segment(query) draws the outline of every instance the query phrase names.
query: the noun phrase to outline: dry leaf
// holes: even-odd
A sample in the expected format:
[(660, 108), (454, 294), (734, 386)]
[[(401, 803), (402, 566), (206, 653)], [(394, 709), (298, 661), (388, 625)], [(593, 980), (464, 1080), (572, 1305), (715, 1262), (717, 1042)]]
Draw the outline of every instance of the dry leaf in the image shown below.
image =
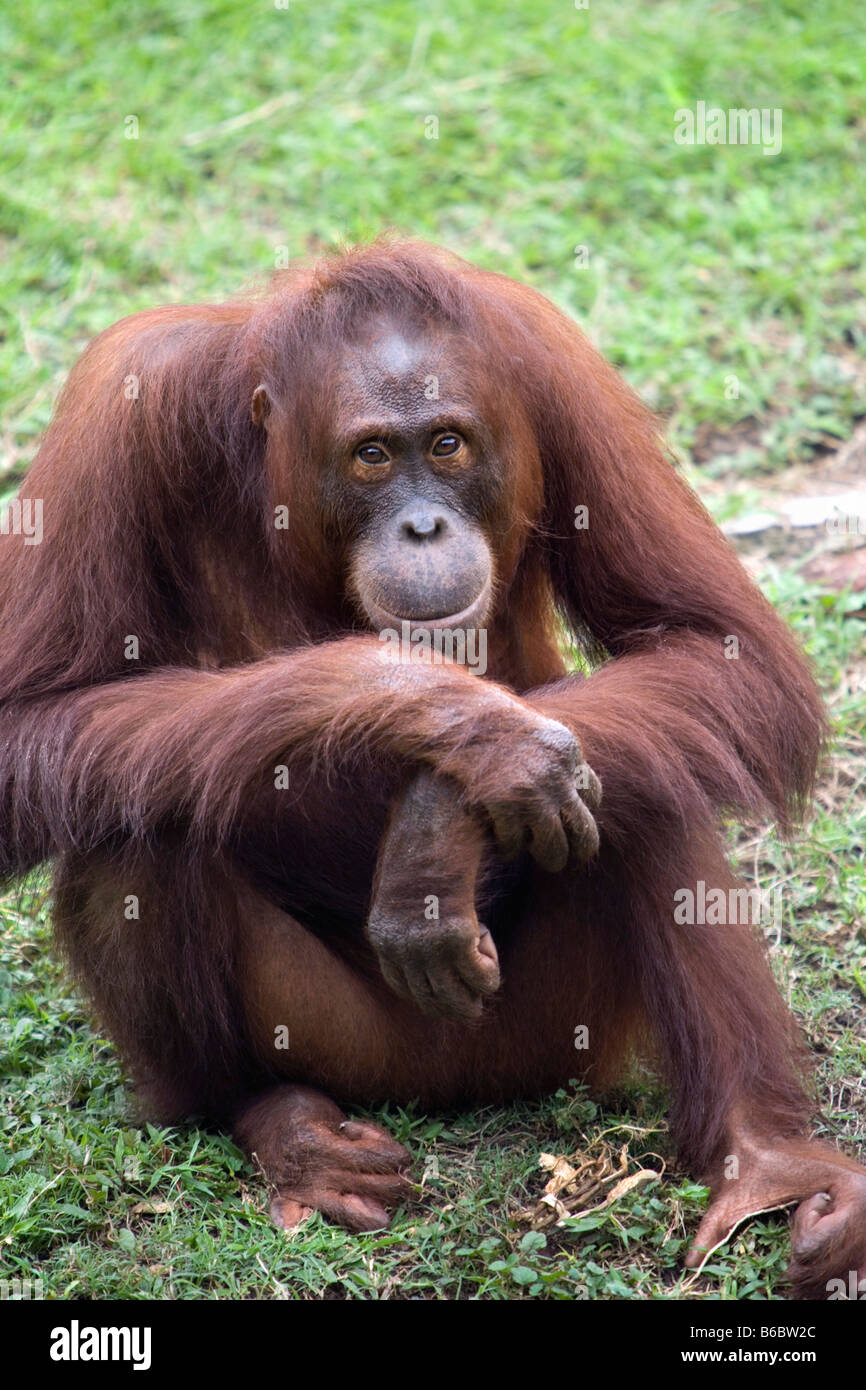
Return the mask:
[(579, 1152), (569, 1157), (545, 1153), (539, 1155), (539, 1166), (551, 1175), (545, 1186), (544, 1193), (533, 1208), (526, 1209), (519, 1214), (536, 1230), (562, 1224), (568, 1218), (580, 1217), (611, 1205), (642, 1185), (661, 1176), (661, 1171), (643, 1168), (632, 1174), (628, 1174), (628, 1148), (624, 1143), (617, 1154), (606, 1144), (597, 1156)]

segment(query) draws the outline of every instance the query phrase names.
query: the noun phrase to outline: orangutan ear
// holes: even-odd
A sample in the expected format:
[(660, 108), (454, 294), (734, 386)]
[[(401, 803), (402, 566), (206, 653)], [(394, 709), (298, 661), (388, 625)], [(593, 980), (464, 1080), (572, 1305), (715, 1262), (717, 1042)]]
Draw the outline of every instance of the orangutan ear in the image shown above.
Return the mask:
[(253, 423), (257, 426), (263, 425), (269, 416), (271, 408), (271, 402), (266, 387), (260, 384), (255, 390), (252, 397), (251, 412)]

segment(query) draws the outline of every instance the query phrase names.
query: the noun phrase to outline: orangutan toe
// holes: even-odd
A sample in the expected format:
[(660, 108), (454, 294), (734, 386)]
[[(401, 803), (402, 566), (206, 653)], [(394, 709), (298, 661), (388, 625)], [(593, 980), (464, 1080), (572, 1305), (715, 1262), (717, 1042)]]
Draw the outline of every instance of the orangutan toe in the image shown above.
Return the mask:
[(866, 1295), (866, 1175), (853, 1171), (841, 1171), (824, 1190), (803, 1201), (795, 1212), (792, 1228), (792, 1257), (788, 1273), (797, 1297), (804, 1299), (857, 1298)]

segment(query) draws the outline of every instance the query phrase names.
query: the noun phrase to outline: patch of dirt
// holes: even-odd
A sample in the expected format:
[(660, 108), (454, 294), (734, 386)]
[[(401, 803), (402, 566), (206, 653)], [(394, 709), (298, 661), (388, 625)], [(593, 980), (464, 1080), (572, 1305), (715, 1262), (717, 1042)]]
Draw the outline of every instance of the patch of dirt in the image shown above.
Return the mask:
[[(757, 572), (769, 561), (793, 565), (809, 579), (835, 593), (849, 588), (865, 595), (862, 602), (853, 601), (852, 611), (862, 611), (866, 602), (866, 424), (861, 424), (849, 439), (820, 458), (765, 477), (749, 477), (749, 496), (754, 499), (747, 511), (722, 526), (751, 572)], [(706, 501), (731, 492), (732, 478), (707, 479), (700, 487)], [(744, 427), (734, 438), (755, 440)], [(713, 438), (721, 445), (721, 435)]]

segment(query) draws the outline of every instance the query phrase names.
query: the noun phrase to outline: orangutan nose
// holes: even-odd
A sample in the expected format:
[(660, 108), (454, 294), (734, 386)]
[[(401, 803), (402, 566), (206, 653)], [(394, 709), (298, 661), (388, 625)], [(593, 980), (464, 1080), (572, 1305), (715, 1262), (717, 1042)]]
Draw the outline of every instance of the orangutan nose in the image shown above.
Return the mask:
[(446, 517), (427, 508), (413, 508), (400, 519), (400, 535), (412, 542), (420, 542), (441, 539), (446, 534), (448, 527)]

